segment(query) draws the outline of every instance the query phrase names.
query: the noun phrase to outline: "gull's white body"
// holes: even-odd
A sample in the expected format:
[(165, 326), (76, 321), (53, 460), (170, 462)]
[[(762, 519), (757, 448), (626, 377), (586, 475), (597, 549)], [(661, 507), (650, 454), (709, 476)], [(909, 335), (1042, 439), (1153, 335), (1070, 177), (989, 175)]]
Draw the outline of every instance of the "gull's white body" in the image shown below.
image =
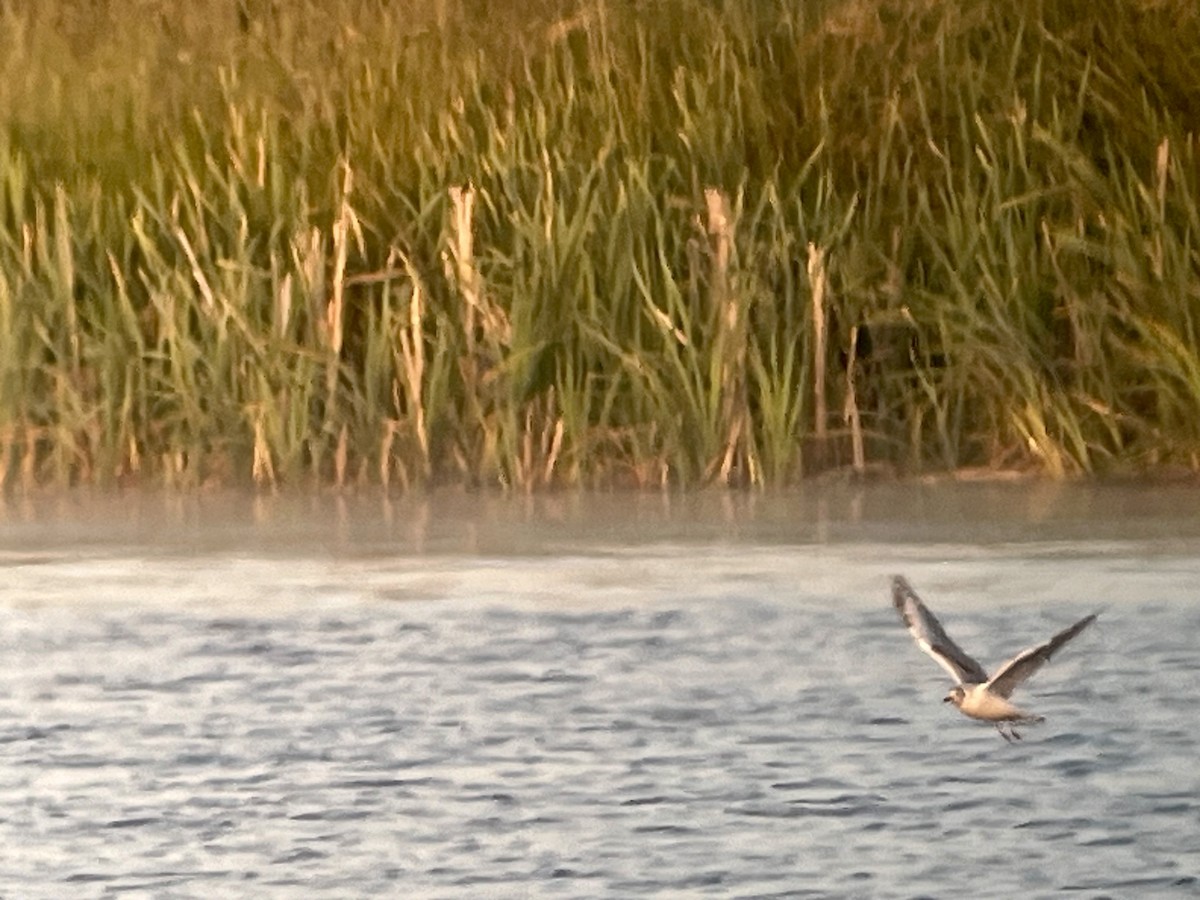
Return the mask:
[(964, 652), (949, 636), (902, 576), (893, 578), (893, 601), (906, 626), (920, 647), (948, 671), (957, 683), (945, 699), (969, 717), (993, 723), (1007, 741), (1022, 736), (1012, 728), (1013, 724), (1033, 724), (1043, 721), (1042, 717), (1020, 709), (1009, 701), (1012, 692), (1043, 665), (1064, 645), (1094, 621), (1098, 614), (1088, 616), (1044, 642), (1024, 650), (1006, 663), (990, 679), (981, 665)]
[(1042, 717), (1032, 714), (1020, 709), (1006, 699), (991, 691), (986, 683), (955, 688), (947, 696), (946, 700), (955, 704), (961, 712), (970, 717), (988, 722), (1005, 722), (1032, 723), (1042, 721)]

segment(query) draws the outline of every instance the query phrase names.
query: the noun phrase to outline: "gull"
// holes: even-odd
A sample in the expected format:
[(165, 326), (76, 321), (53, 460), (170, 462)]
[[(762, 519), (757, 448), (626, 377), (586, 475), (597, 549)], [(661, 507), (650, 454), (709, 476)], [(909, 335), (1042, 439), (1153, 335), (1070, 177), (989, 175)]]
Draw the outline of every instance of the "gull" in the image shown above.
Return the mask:
[(1098, 613), (1089, 615), (1045, 641), (1022, 651), (1006, 663), (990, 678), (980, 664), (961, 649), (946, 633), (903, 576), (894, 576), (892, 583), (893, 601), (907, 628), (921, 648), (947, 670), (957, 683), (943, 701), (952, 703), (964, 714), (972, 718), (993, 723), (1007, 742), (1022, 738), (1013, 726), (1041, 723), (1045, 718), (1020, 709), (1008, 701), (1012, 692), (1037, 671), (1063, 646), (1081, 632), (1097, 618)]

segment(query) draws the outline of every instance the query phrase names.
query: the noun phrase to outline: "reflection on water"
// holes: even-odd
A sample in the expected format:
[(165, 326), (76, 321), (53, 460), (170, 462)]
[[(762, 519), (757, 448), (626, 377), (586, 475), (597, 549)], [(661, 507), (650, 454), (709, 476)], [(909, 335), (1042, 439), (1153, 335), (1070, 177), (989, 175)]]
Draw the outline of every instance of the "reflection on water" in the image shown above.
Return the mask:
[[(156, 896), (563, 896), (984, 896), (1192, 894), (1200, 883), (1200, 775), (1194, 763), (1200, 683), (1191, 638), (1200, 631), (1200, 524), (1190, 492), (973, 487), (965, 490), (885, 487), (820, 495), (499, 499), (467, 496), (402, 502), (196, 499), (9, 501), (0, 521), (0, 826), (2, 895), (40, 898), (130, 892)], [(903, 571), (985, 667), (1098, 607), (1103, 618), (1028, 684), (1021, 701), (1048, 719), (1013, 746), (943, 704), (944, 673), (913, 646), (888, 603), (888, 575)]]

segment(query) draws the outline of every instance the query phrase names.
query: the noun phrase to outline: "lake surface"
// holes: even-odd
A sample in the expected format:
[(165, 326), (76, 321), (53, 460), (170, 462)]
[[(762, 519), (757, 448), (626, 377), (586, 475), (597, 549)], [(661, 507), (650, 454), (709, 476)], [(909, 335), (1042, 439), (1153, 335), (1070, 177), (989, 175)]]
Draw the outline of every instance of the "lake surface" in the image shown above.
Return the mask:
[[(1179, 488), (968, 485), (812, 489), (798, 494), (504, 498), (456, 494), (415, 500), (72, 496), (5, 501), (0, 514), (0, 892), (4, 897), (882, 897), (1195, 896), (1200, 890), (1200, 653), (1200, 490)], [(1095, 609), (1102, 617), (1021, 690), (1016, 699), (1048, 720), (1014, 744), (942, 703), (948, 678), (907, 636), (889, 602), (889, 576), (904, 573), (958, 641), (990, 668)]]

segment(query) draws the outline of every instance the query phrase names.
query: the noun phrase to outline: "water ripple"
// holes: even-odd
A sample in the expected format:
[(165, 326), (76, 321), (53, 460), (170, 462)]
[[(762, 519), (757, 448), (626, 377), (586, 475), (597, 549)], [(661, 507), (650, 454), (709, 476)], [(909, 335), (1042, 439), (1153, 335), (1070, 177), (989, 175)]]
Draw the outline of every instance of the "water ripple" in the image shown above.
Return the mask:
[[(1200, 701), (1191, 638), (1200, 619), (1190, 601), (1165, 599), (1106, 610), (1102, 627), (1032, 683), (1028, 702), (1049, 720), (1012, 746), (944, 706), (942, 673), (912, 647), (887, 603), (885, 578), (871, 582), (878, 596), (836, 592), (837, 572), (857, 584), (853, 562), (759, 548), (735, 554), (658, 547), (620, 557), (471, 560), (460, 570), (441, 557), (345, 560), (323, 566), (270, 556), (234, 564), (222, 557), (102, 558), (92, 576), (114, 594), (122, 583), (138, 603), (0, 606), (5, 625), (0, 666), (0, 839), (7, 850), (0, 894), (36, 898), (94, 891), (172, 896), (639, 896), (800, 897), (1188, 893), (1200, 875), (1200, 790), (1192, 712)], [(953, 618), (971, 647), (1002, 655), (1092, 605), (1092, 596), (1068, 591), (1035, 615), (1027, 607), (979, 606)], [(1030, 563), (1058, 586), (1072, 584), (1082, 565), (1073, 553), (1024, 557), (1008, 550), (999, 557), (962, 552), (954, 570), (971, 584), (1002, 580)], [(36, 570), (54, 586), (87, 584), (88, 561), (69, 560), (69, 574), (43, 553)], [(1200, 560), (1175, 558), (1178, 596), (1189, 595)], [(1126, 593), (1136, 595), (1137, 559), (1112, 560)], [(225, 589), (246, 601), (212, 610), (205, 601)], [(253, 603), (284, 585), (291, 605)], [(911, 561), (912, 549), (892, 552), (880, 569)], [(974, 880), (980, 866), (994, 873), (986, 885)]]

